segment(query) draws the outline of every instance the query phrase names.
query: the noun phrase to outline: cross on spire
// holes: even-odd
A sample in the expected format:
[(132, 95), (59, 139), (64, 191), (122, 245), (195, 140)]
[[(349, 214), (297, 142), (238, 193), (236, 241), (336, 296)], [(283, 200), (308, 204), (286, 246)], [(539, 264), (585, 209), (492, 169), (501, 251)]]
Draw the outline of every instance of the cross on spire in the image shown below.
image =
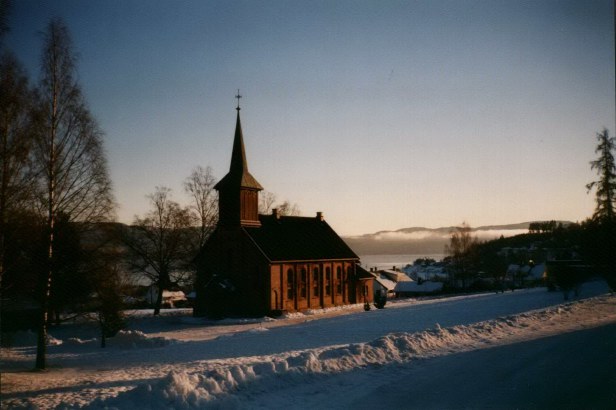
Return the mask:
[(237, 108), (236, 108), (239, 112), (240, 108), (239, 104), (240, 100), (242, 97), (239, 92), (239, 88), (237, 91), (237, 95), (234, 97), (238, 100), (237, 103)]

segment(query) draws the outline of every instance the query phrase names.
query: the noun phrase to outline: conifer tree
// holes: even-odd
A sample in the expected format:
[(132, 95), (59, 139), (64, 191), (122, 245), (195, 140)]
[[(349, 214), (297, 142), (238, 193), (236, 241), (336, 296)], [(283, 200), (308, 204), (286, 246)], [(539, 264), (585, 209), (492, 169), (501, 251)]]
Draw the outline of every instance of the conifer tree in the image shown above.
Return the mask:
[(594, 151), (600, 156), (595, 160), (590, 162), (592, 169), (597, 171), (599, 179), (588, 184), (586, 186), (589, 191), (596, 187), (596, 208), (593, 217), (594, 220), (605, 223), (614, 223), (614, 204), (616, 197), (616, 165), (614, 157), (614, 151), (616, 147), (616, 143), (614, 137), (610, 137), (607, 129), (603, 129), (603, 131), (597, 134), (598, 145)]
[(607, 128), (597, 134), (598, 143), (595, 152), (599, 155), (597, 159), (590, 162), (592, 170), (596, 170), (599, 178), (586, 186), (589, 191), (596, 187), (596, 207), (593, 215), (586, 225), (586, 237), (584, 245), (592, 262), (603, 275), (612, 290), (616, 291), (616, 220), (615, 216), (616, 182), (616, 166), (614, 155), (616, 144), (614, 137), (610, 137)]

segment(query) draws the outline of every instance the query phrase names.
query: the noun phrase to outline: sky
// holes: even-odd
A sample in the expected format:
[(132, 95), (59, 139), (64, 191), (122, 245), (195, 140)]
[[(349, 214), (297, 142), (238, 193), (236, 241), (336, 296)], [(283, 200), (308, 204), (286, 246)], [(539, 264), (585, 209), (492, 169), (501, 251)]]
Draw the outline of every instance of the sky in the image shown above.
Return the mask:
[(10, 29), (6, 42), (25, 66), (33, 83), (37, 82), (43, 30), (51, 17), (60, 16), (68, 26), (79, 58), (79, 81), (91, 110), (105, 134), (105, 147), (118, 208), (118, 221), (129, 223), (150, 209), (146, 196), (162, 185), (171, 188), (176, 202), (189, 203), (181, 184), (196, 166), (211, 166), (218, 180), (228, 172), (235, 124), (237, 89), (241, 95), (241, 118), (250, 172), (266, 190), (297, 205), (306, 217), (322, 210), (328, 223), (341, 235), (353, 235), (418, 226), (433, 228), (467, 223), (476, 226), (543, 220), (583, 221), (594, 210), (594, 192), (587, 193), (585, 185), (596, 178), (588, 163), (595, 158), (596, 134), (604, 128), (615, 133), (614, 3), (608, 0), (574, 1), (423, 0), (413, 1), (272, 1), (14, 0), (8, 16)]

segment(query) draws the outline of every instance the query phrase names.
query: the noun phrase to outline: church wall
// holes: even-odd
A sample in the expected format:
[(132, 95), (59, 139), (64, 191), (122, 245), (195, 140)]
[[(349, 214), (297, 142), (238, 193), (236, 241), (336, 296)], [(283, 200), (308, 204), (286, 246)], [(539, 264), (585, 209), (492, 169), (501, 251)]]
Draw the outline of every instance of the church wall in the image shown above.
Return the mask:
[(355, 289), (353, 285), (354, 261), (317, 261), (310, 262), (273, 263), (270, 268), (270, 297), (269, 306), (272, 311), (298, 311), (338, 306), (352, 303)]
[(230, 192), (226, 190), (220, 190), (219, 193), (219, 225), (230, 226), (235, 226), (239, 225), (240, 207), (240, 203), (237, 192)]
[[(365, 300), (372, 301), (372, 281), (355, 281), (355, 260), (272, 263), (267, 261), (245, 234), (240, 229), (219, 229), (208, 245), (208, 251), (203, 254), (208, 260), (199, 273), (200, 282), (209, 280), (213, 274), (221, 275), (229, 279), (236, 288), (233, 294), (223, 296), (214, 302), (218, 305), (207, 307), (223, 315), (262, 315), (331, 307), (354, 303), (361, 303)], [(203, 308), (197, 308), (195, 312), (202, 312)]]
[(233, 274), (238, 287), (238, 300), (236, 301), (238, 314), (246, 313), (250, 315), (256, 315), (261, 316), (269, 313), (269, 291), (270, 285), (269, 264), (245, 234), (240, 236), (240, 243), (239, 254), (234, 257), (234, 263)]
[(355, 282), (354, 287), (354, 291), (355, 303), (362, 303), (366, 302), (371, 303), (373, 302), (374, 287), (373, 289), (374, 280), (368, 279), (363, 279)]
[[(253, 316), (269, 314), (269, 293), (270, 285), (269, 264), (248, 239), (242, 231), (238, 229), (218, 229), (210, 239), (201, 255), (198, 271), (197, 296), (199, 305), (195, 310), (195, 315), (223, 316), (232, 315), (244, 315)], [(221, 289), (212, 283), (227, 280), (234, 290)]]

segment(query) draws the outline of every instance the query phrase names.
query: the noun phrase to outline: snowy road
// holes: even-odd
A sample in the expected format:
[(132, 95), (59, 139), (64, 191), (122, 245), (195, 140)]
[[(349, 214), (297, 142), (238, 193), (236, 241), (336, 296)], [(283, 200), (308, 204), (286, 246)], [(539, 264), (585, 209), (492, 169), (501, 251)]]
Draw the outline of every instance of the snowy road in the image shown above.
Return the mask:
[[(607, 289), (602, 281), (584, 284), (581, 300), (564, 304), (560, 293), (534, 289), (498, 294), (471, 295), (446, 299), (395, 301), (382, 310), (362, 311), (361, 306), (276, 320), (210, 323), (185, 316), (135, 319), (132, 327), (146, 333), (129, 332), (111, 340), (107, 349), (97, 348), (97, 342), (85, 340), (94, 327), (86, 325), (61, 327), (51, 333), (63, 343), (49, 347), (50, 370), (45, 373), (30, 372), (34, 358), (34, 347), (3, 349), (2, 406), (14, 407), (36, 405), (42, 408), (172, 408), (277, 408), (281, 406), (297, 408), (543, 408), (548, 404), (567, 403), (596, 403), (599, 408), (616, 403), (606, 392), (614, 390), (616, 321), (616, 297), (604, 296)], [(570, 398), (577, 385), (594, 394), (588, 397), (576, 393), (577, 402)], [(546, 380), (564, 386), (560, 391), (547, 389)]]
[(346, 374), (316, 376), (299, 385), (284, 386), (263, 393), (253, 392), (251, 396), (252, 404), (261, 408), (314, 409), (324, 408), (357, 409), (600, 409), (613, 409), (616, 404), (616, 324), (603, 326), (529, 341), (460, 353), (407, 363), (357, 370), (352, 377)]
[[(246, 327), (250, 330), (225, 325), (227, 332), (220, 334), (218, 338), (201, 342), (203, 347), (202, 359), (213, 359), (272, 354), (293, 350), (299, 350), (339, 344), (367, 342), (388, 333), (419, 331), (439, 325), (443, 327), (468, 324), (547, 307), (563, 303), (563, 295), (559, 292), (547, 292), (543, 287), (499, 294), (489, 293), (451, 298), (417, 301), (412, 299), (388, 304), (384, 310), (374, 309), (366, 313), (361, 306), (353, 311), (335, 312), (335, 317), (307, 316), (299, 323), (284, 326), (285, 320), (261, 323)], [(183, 332), (183, 339), (191, 341), (197, 341), (209, 338), (210, 329), (202, 326), (197, 326)], [(582, 290), (582, 297), (591, 297), (605, 292), (606, 288), (601, 282), (586, 283)], [(173, 329), (168, 332), (158, 332), (156, 335), (174, 338)]]

